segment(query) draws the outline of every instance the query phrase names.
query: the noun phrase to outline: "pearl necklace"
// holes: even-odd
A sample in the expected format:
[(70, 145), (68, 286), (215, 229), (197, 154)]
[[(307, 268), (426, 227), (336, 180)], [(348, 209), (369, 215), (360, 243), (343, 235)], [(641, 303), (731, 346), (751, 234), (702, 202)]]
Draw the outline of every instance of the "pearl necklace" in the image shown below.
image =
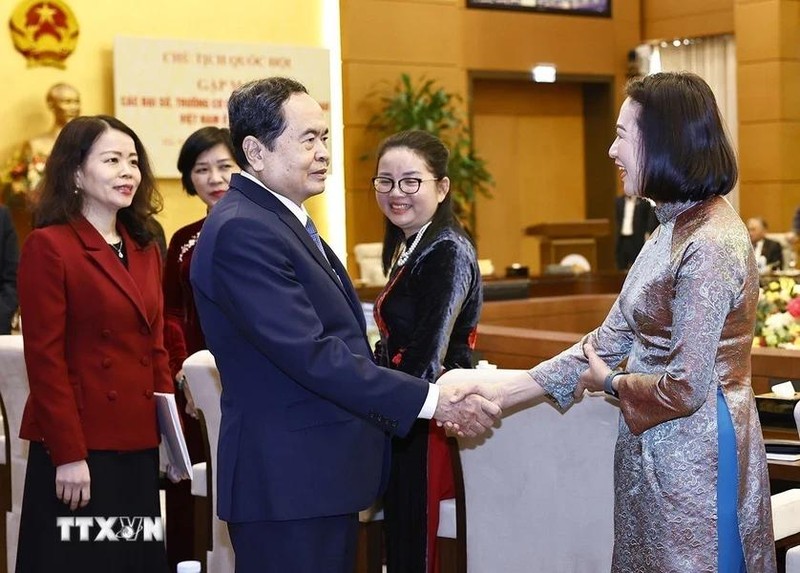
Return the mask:
[(121, 239), (117, 244), (111, 243), (108, 244), (114, 249), (120, 259), (124, 259), (123, 246), (123, 242)]
[(421, 227), (416, 236), (410, 247), (404, 250), (400, 255), (397, 260), (395, 264), (395, 268), (403, 266), (405, 264), (420, 242), (424, 232), (430, 226), (432, 221), (430, 221)]

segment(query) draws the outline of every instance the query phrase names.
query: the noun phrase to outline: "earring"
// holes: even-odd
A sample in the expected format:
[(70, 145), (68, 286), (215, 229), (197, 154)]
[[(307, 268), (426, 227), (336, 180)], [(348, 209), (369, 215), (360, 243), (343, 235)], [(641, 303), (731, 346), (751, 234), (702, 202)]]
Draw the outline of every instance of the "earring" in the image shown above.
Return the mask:
[(79, 188), (76, 187), (73, 192), (76, 195), (80, 194), (79, 193)]

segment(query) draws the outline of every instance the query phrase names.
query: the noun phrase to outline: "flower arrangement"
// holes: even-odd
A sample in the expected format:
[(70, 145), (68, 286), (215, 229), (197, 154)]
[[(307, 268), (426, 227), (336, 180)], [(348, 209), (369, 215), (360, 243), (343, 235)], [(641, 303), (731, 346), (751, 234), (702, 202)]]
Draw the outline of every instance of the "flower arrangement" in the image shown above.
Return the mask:
[(0, 174), (0, 190), (2, 190), (2, 203), (11, 208), (24, 208), (29, 203), (33, 196), (33, 192), (38, 184), (44, 172), (46, 157), (36, 154), (30, 155), (22, 150), (15, 153), (5, 168)]
[(764, 287), (760, 288), (756, 314), (756, 322), (753, 346), (760, 347), (775, 347), (795, 349), (800, 350), (800, 287), (792, 277), (780, 277), (774, 280), (770, 280)]

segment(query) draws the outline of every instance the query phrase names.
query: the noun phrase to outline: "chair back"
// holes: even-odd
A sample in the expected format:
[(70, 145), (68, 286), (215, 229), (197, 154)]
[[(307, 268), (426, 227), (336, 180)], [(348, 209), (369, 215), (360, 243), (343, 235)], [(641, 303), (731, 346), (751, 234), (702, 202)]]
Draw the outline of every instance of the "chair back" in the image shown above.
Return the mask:
[(383, 244), (379, 242), (374, 243), (361, 243), (354, 245), (354, 252), (355, 258), (359, 266), (360, 277), (366, 286), (382, 286), (386, 284), (388, 278), (383, 274), (382, 263), (382, 252)]
[(2, 399), (3, 425), (5, 440), (5, 470), (10, 482), (10, 495), (8, 491), (2, 493), (6, 537), (5, 541), (7, 550), (6, 557), (8, 571), (15, 571), (17, 545), (19, 529), (19, 518), (21, 511), (29, 443), (19, 438), (22, 416), (29, 393), (29, 386), (23, 348), (23, 337), (19, 335), (0, 335), (0, 398)]
[(506, 414), (499, 425), (482, 438), (459, 438), (460, 458), (463, 473), (466, 528), (467, 572), (501, 571), (508, 573), (526, 573), (532, 570), (583, 573), (587, 571), (610, 571), (612, 558), (614, 505), (613, 474), (614, 451), (618, 430), (619, 408), (601, 395), (588, 394), (563, 414), (544, 399)]
[(207, 349), (191, 354), (183, 363), (183, 371), (196, 406), (202, 413), (209, 444), (209, 457), (207, 461), (207, 479), (210, 484), (210, 500), (213, 516), (211, 527), (213, 549), (207, 552), (207, 570), (222, 573), (232, 573), (234, 569), (234, 555), (226, 525), (216, 517), (216, 463), (221, 413), (220, 405), (221, 389), (220, 376), (213, 356)]
[(798, 431), (798, 436), (800, 439), (800, 401), (798, 401), (795, 406), (793, 412), (796, 427)]

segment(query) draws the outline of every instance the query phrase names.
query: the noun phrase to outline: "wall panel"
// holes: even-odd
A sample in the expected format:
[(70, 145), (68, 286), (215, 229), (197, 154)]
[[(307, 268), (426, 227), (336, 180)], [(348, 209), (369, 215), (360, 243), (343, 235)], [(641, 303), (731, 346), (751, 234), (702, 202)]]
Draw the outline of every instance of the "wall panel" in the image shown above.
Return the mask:
[[(614, 84), (607, 113), (615, 118), (627, 69), (627, 52), (641, 42), (641, 19), (640, 0), (614, 0), (613, 18), (576, 17), (515, 11), (466, 9), (466, 0), (443, 1), (423, 0), (341, 0), (343, 51), (346, 168), (345, 172), (348, 202), (361, 200), (372, 166), (359, 158), (376, 143), (372, 135), (362, 133), (377, 104), (366, 96), (383, 82), (394, 83), (402, 72), (435, 77), (440, 84), (465, 98), (465, 107), (474, 117), (476, 151), (492, 163), (492, 174), (501, 182), (498, 186), (499, 198), (486, 202), (497, 213), (479, 215), (480, 237), (500, 237), (511, 227), (518, 227), (511, 238), (498, 238), (498, 245), (485, 247), (500, 252), (496, 266), (501, 273), (504, 261), (515, 262), (518, 253), (532, 258), (537, 252), (536, 239), (521, 237), (521, 230), (538, 211), (551, 220), (584, 219), (586, 210), (583, 151), (583, 115), (580, 96), (575, 100), (576, 112), (570, 121), (559, 115), (548, 127), (546, 113), (541, 109), (534, 126), (525, 124), (529, 116), (516, 117), (515, 102), (502, 102), (497, 114), (478, 116), (468, 100), (468, 74), (475, 72), (527, 74), (536, 62), (554, 62), (561, 74), (613, 77)], [(505, 191), (504, 181), (531, 187), (526, 175), (503, 170), (517, 144), (532, 145), (542, 157), (551, 152), (551, 160), (542, 160), (536, 179), (546, 187), (537, 193), (536, 201), (526, 201), (531, 211), (518, 211), (520, 204)], [(364, 205), (348, 206), (348, 251), (355, 243), (375, 240), (376, 230)], [(549, 133), (549, 140), (567, 139), (569, 150), (562, 162), (554, 150), (535, 148), (535, 143), (547, 142)], [(517, 123), (512, 139), (491, 135), (493, 128), (503, 132), (505, 120)], [(526, 140), (522, 126), (537, 132), (536, 142)], [(522, 164), (531, 163), (530, 152), (516, 158)], [(557, 194), (569, 188), (569, 201)], [(481, 256), (495, 256), (483, 252), (485, 244), (480, 243)], [(580, 94), (580, 84), (574, 84), (575, 94)], [(528, 258), (535, 270), (539, 262)], [(524, 224), (507, 217), (524, 218)], [(353, 260), (348, 269), (356, 271)], [(506, 112), (501, 105), (512, 106)]]
[(769, 230), (779, 232), (791, 229), (792, 217), (796, 208), (800, 203), (800, 181), (790, 182), (778, 181), (774, 182), (752, 182), (747, 184), (748, 193), (740, 194), (740, 210), (744, 218), (755, 217), (762, 217), (768, 222)]
[(342, 57), (344, 61), (366, 59), (377, 62), (391, 62), (405, 64), (419, 64), (436, 65), (444, 63), (457, 64), (461, 59), (458, 39), (461, 35), (458, 9), (453, 3), (419, 2), (388, 0), (361, 0), (347, 3), (347, 8), (342, 11), (341, 24), (343, 32), (342, 37)]
[(343, 64), (343, 84), (345, 106), (344, 111), (345, 123), (365, 125), (379, 109), (381, 95), (389, 93), (399, 80), (402, 73), (408, 73), (416, 84), (421, 79), (435, 79), (437, 84), (450, 92), (462, 94), (466, 93), (466, 87), (464, 70), (454, 65), (421, 65), (394, 63), (376, 63), (365, 60), (350, 60)]
[(705, 0), (701, 2), (694, 0), (642, 0), (643, 37), (648, 40), (671, 39), (678, 37), (695, 37), (726, 34), (734, 32), (734, 17), (733, 0)]
[[(608, 19), (531, 14), (508, 11), (465, 10), (463, 44), (465, 65), (472, 70), (511, 70), (528, 71), (538, 62), (556, 62), (559, 73), (574, 74), (588, 74), (613, 73), (617, 66), (618, 48), (616, 42), (610, 41), (615, 35), (614, 21)], [(635, 35), (637, 42), (639, 35), (637, 29)], [(629, 48), (635, 47), (635, 43), (631, 43)]]
[(581, 85), (568, 83), (547, 85), (524, 82), (478, 80), (473, 87), (474, 128), (476, 144), (480, 145), (490, 170), (495, 175), (496, 185), (493, 199), (480, 198), (477, 207), (477, 232), (480, 258), (491, 258), (499, 272), (511, 263), (518, 262), (528, 265), (534, 274), (541, 272), (537, 239), (524, 236), (523, 230), (530, 225), (543, 222), (581, 220), (585, 218), (585, 197), (583, 141), (583, 106)]
[(796, 0), (734, 0), (738, 69), (740, 180), (740, 211), (743, 217), (764, 216), (773, 231), (785, 231), (791, 228), (792, 215), (800, 203), (800, 74), (800, 3)]

